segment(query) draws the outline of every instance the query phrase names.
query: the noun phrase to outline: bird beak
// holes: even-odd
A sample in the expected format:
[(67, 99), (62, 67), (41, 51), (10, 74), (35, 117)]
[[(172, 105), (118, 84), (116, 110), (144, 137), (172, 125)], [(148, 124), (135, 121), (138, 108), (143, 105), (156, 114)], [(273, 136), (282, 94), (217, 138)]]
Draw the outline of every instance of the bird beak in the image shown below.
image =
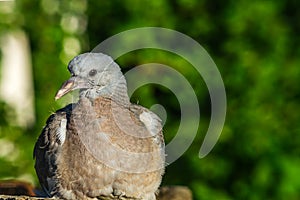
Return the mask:
[(60, 99), (63, 96), (72, 91), (76, 89), (79, 89), (88, 88), (87, 80), (86, 82), (84, 79), (74, 76), (72, 76), (72, 77), (63, 83), (63, 84), (56, 94), (55, 99), (56, 100)]

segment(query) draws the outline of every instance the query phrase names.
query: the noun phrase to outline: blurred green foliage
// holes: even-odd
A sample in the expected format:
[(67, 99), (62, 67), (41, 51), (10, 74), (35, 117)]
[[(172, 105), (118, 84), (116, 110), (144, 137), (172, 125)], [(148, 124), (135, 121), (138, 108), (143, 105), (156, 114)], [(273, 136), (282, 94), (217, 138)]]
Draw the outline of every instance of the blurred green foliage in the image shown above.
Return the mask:
[[(34, 176), (34, 182), (38, 184), (33, 169), (32, 150), (36, 139), (50, 113), (63, 106), (59, 102), (55, 102), (53, 97), (60, 84), (69, 76), (66, 67), (69, 60), (78, 53), (89, 51), (106, 38), (122, 31), (137, 27), (154, 26), (169, 28), (179, 31), (191, 37), (204, 46), (216, 63), (222, 75), (226, 88), (228, 104), (226, 123), (219, 141), (211, 153), (203, 159), (198, 159), (198, 152), (209, 123), (210, 115), (209, 95), (200, 75), (184, 60), (166, 52), (151, 50), (136, 51), (125, 55), (117, 60), (124, 72), (139, 64), (154, 62), (166, 64), (177, 69), (189, 80), (197, 95), (201, 111), (201, 119), (198, 134), (192, 145), (182, 157), (167, 167), (163, 183), (168, 185), (179, 184), (189, 186), (193, 191), (195, 199), (300, 199), (300, 103), (300, 44), (299, 1), (292, 0), (276, 1), (246, 1), (170, 0), (142, 1), (134, 0), (90, 1), (74, 0), (70, 1), (48, 0), (22, 0), (14, 2), (13, 12), (6, 12), (3, 8), (5, 2), (0, 2), (0, 35), (16, 30), (23, 30), (30, 39), (34, 77), (36, 116), (35, 126), (24, 129), (11, 125), (10, 121), (14, 118), (13, 109), (8, 107), (4, 102), (0, 102), (0, 136), (1, 140), (0, 153), (0, 178), (17, 178), (28, 179)], [(155, 85), (148, 85), (141, 88), (133, 94), (132, 101), (149, 107), (155, 103), (163, 104), (168, 113), (168, 119), (164, 128), (166, 140), (170, 141), (177, 130), (180, 118), (179, 104), (172, 93), (166, 89)]]

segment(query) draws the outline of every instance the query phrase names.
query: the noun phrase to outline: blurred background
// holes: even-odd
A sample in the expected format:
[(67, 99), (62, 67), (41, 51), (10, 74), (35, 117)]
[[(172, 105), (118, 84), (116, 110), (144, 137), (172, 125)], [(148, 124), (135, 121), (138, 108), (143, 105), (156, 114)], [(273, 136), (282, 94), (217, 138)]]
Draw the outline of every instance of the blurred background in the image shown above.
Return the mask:
[[(167, 167), (162, 185), (185, 185), (191, 188), (195, 199), (300, 199), (300, 47), (300, 21), (299, 1), (293, 0), (274, 1), (254, 0), (250, 1), (168, 0), (145, 1), (131, 0), (92, 1), (84, 0), (17, 0), (13, 1), (0, 1), (0, 124), (0, 179), (11, 179), (24, 180), (38, 186), (37, 178), (34, 171), (32, 153), (34, 144), (44, 125), (48, 116), (57, 109), (65, 105), (71, 99), (67, 97), (55, 103), (54, 96), (61, 83), (70, 76), (66, 67), (70, 59), (80, 53), (90, 51), (98, 44), (110, 36), (129, 29), (148, 26), (164, 27), (179, 31), (191, 37), (202, 45), (214, 60), (223, 78), (226, 88), (228, 105), (226, 121), (221, 137), (211, 153), (203, 159), (198, 158), (199, 149), (208, 127), (210, 116), (210, 101), (207, 89), (200, 75), (183, 59), (170, 53), (151, 49), (132, 52), (121, 57), (117, 61), (125, 72), (137, 65), (153, 62), (162, 63), (173, 67), (179, 71), (189, 80), (197, 95), (201, 111), (201, 120), (197, 136), (192, 145), (182, 157)], [(175, 97), (168, 89), (155, 85), (147, 85), (138, 89), (132, 97), (132, 101), (148, 107), (156, 103), (163, 104), (168, 114), (164, 130), (167, 143), (173, 138), (180, 122), (180, 107)]]

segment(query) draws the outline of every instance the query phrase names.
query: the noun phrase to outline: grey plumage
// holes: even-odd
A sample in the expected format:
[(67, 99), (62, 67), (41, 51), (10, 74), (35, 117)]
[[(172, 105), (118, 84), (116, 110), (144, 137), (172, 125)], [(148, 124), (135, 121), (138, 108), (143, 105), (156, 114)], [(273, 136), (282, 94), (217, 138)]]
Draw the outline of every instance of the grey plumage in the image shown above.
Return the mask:
[(118, 66), (110, 57), (100, 53), (86, 53), (76, 57), (69, 63), (68, 68), (72, 76), (62, 86), (56, 96), (56, 100), (74, 89), (80, 89), (80, 95), (79, 102), (67, 106), (57, 111), (49, 117), (43, 130), (36, 143), (34, 150), (34, 155), (36, 159), (35, 167), (40, 183), (49, 196), (54, 196), (65, 199), (92, 199), (107, 196), (126, 197), (134, 199), (154, 200), (156, 191), (159, 187), (164, 169), (165, 156), (161, 122), (158, 116), (147, 109), (130, 103), (127, 93), (126, 81)]

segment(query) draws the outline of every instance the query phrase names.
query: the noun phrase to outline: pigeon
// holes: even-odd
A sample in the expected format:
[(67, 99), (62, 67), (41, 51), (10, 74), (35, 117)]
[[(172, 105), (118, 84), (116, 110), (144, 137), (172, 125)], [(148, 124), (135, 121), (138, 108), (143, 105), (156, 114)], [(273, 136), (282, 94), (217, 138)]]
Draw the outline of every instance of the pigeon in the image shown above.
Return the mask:
[(128, 199), (155, 200), (158, 189), (161, 183), (165, 165), (165, 147), (161, 119), (154, 113), (148, 109), (136, 104), (131, 103), (127, 91), (127, 85), (126, 80), (118, 65), (110, 56), (100, 53), (93, 53), (89, 52), (78, 55), (69, 62), (68, 67), (71, 77), (62, 84), (55, 97), (56, 100), (75, 90), (79, 90), (79, 97), (77, 103), (72, 103), (58, 110), (49, 117), (34, 147), (35, 169), (41, 186), (48, 196), (67, 200), (88, 199)]

